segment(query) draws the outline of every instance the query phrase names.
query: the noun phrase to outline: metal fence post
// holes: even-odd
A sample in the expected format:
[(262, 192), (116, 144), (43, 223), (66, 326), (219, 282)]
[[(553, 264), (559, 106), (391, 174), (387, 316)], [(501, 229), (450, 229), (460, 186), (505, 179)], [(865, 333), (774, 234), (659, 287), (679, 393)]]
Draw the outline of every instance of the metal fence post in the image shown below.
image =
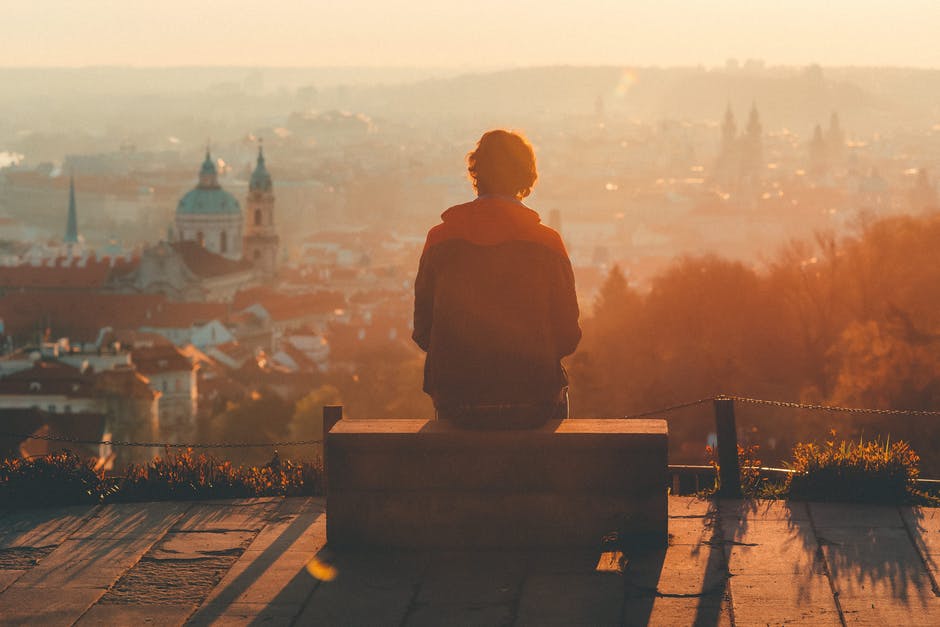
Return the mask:
[(325, 405), (323, 408), (323, 435), (322, 439), (323, 463), (324, 474), (323, 483), (324, 495), (328, 492), (329, 471), (328, 454), (328, 443), (329, 439), (328, 435), (330, 431), (343, 417), (343, 405)]
[(738, 447), (733, 400), (726, 398), (715, 398), (714, 403), (716, 423), (719, 473), (719, 496), (726, 498), (741, 498), (740, 472), (738, 457)]

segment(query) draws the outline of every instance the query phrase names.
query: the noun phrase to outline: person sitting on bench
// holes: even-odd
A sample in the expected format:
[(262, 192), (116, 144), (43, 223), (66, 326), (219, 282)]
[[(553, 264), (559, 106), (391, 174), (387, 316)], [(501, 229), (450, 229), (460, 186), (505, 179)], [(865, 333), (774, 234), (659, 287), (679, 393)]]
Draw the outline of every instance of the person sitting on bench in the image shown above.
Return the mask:
[(534, 150), (522, 134), (496, 129), (484, 134), (467, 158), (470, 179), (477, 194), (476, 200), (449, 208), (442, 215), (442, 222), (429, 230), (415, 281), (414, 340), (426, 353), (423, 390), (432, 397), (438, 417), (468, 428), (534, 428), (549, 420), (568, 418), (567, 375), (560, 360), (574, 351), (580, 339), (579, 312), (571, 263), (559, 233), (540, 222), (540, 216), (521, 201), (528, 196), (537, 178)]

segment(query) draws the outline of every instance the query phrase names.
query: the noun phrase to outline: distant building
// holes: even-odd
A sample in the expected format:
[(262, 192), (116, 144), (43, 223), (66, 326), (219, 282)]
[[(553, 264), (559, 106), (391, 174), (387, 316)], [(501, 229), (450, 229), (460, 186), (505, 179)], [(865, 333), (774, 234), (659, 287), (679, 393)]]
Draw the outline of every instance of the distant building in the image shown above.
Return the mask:
[(71, 249), (71, 247), (77, 245), (79, 241), (77, 222), (77, 210), (75, 196), (74, 176), (71, 176), (69, 186), (69, 199), (67, 219), (67, 224), (64, 239), (65, 245)]
[(196, 435), (196, 418), (198, 407), (198, 389), (196, 371), (191, 361), (175, 347), (170, 345), (156, 345), (148, 348), (135, 348), (132, 352), (132, 361), (136, 370), (146, 378), (151, 389), (159, 394), (159, 406), (160, 436), (162, 441), (177, 443), (192, 442)]
[(194, 242), (214, 253), (236, 261), (242, 258), (243, 217), (239, 204), (235, 197), (220, 186), (216, 165), (207, 149), (205, 158), (201, 167), (197, 186), (185, 194), (178, 203), (175, 220), (176, 232), (180, 240), (186, 242)]
[(250, 262), (215, 253), (193, 241), (161, 242), (144, 250), (136, 264), (110, 275), (107, 286), (107, 290), (123, 293), (161, 293), (174, 300), (185, 301), (230, 301), (237, 291), (257, 283), (257, 274), (254, 267)]
[(276, 274), (279, 245), (279, 240), (274, 222), (274, 199), (272, 180), (266, 166), (263, 151), (259, 148), (256, 167), (251, 176), (248, 195), (246, 201), (247, 226), (244, 242), (244, 258), (253, 263), (259, 273), (266, 277), (270, 277)]
[(737, 192), (749, 199), (757, 195), (764, 168), (763, 143), (763, 133), (759, 113), (754, 103), (750, 111), (747, 125), (743, 133), (738, 134), (734, 115), (729, 105), (726, 110), (721, 130), (721, 140), (720, 151), (715, 164), (713, 179), (726, 188)]
[[(153, 441), (159, 430), (158, 394), (149, 388), (147, 379), (127, 366), (96, 372), (91, 368), (77, 368), (57, 360), (37, 359), (29, 367), (0, 378), (0, 419), (11, 420), (10, 424), (4, 422), (4, 428), (21, 436), (36, 435), (55, 437), (76, 438), (93, 442), (119, 440)], [(116, 458), (121, 462), (143, 462), (156, 452), (139, 448), (113, 449), (110, 444), (79, 445), (80, 450), (96, 455), (104, 460), (105, 468), (111, 468)], [(46, 454), (67, 446), (59, 443), (21, 437), (9, 439), (4, 448), (19, 446), (21, 454)]]

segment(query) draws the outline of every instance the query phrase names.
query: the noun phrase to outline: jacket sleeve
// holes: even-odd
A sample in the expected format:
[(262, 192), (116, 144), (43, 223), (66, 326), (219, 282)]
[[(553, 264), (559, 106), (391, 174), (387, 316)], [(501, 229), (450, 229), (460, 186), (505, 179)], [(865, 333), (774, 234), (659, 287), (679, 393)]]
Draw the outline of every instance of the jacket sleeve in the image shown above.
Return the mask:
[(569, 258), (565, 256), (559, 259), (557, 276), (552, 291), (552, 296), (553, 329), (559, 358), (566, 356), (574, 352), (581, 338), (582, 333), (579, 323), (579, 306), (577, 301), (573, 271)]
[(434, 289), (434, 279), (430, 259), (430, 249), (426, 245), (419, 263), (419, 267), (414, 286), (415, 295), (413, 325), (414, 329), (412, 337), (418, 346), (426, 352), (429, 348), (433, 315)]

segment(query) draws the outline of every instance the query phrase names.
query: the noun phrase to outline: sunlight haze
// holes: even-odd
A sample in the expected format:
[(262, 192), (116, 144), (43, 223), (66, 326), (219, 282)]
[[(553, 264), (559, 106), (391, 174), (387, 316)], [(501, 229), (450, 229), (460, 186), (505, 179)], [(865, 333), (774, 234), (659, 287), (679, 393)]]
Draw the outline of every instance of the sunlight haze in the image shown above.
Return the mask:
[(365, 0), (330, 2), (236, 0), (197, 3), (181, 0), (150, 3), (109, 0), (37, 0), (27, 3), (4, 3), (4, 44), (0, 65), (8, 67), (111, 65), (123, 66), (342, 66), (499, 67), (539, 65), (722, 65), (728, 58), (756, 58), (775, 65), (940, 66), (940, 47), (936, 43), (940, 3), (924, 0), (888, 3), (865, 0), (834, 0), (826, 4), (804, 0), (783, 3), (722, 0), (710, 2), (670, 0), (648, 1), (585, 0), (578, 2), (520, 0), (508, 3), (492, 0), (463, 3), (416, 0), (400, 2)]

